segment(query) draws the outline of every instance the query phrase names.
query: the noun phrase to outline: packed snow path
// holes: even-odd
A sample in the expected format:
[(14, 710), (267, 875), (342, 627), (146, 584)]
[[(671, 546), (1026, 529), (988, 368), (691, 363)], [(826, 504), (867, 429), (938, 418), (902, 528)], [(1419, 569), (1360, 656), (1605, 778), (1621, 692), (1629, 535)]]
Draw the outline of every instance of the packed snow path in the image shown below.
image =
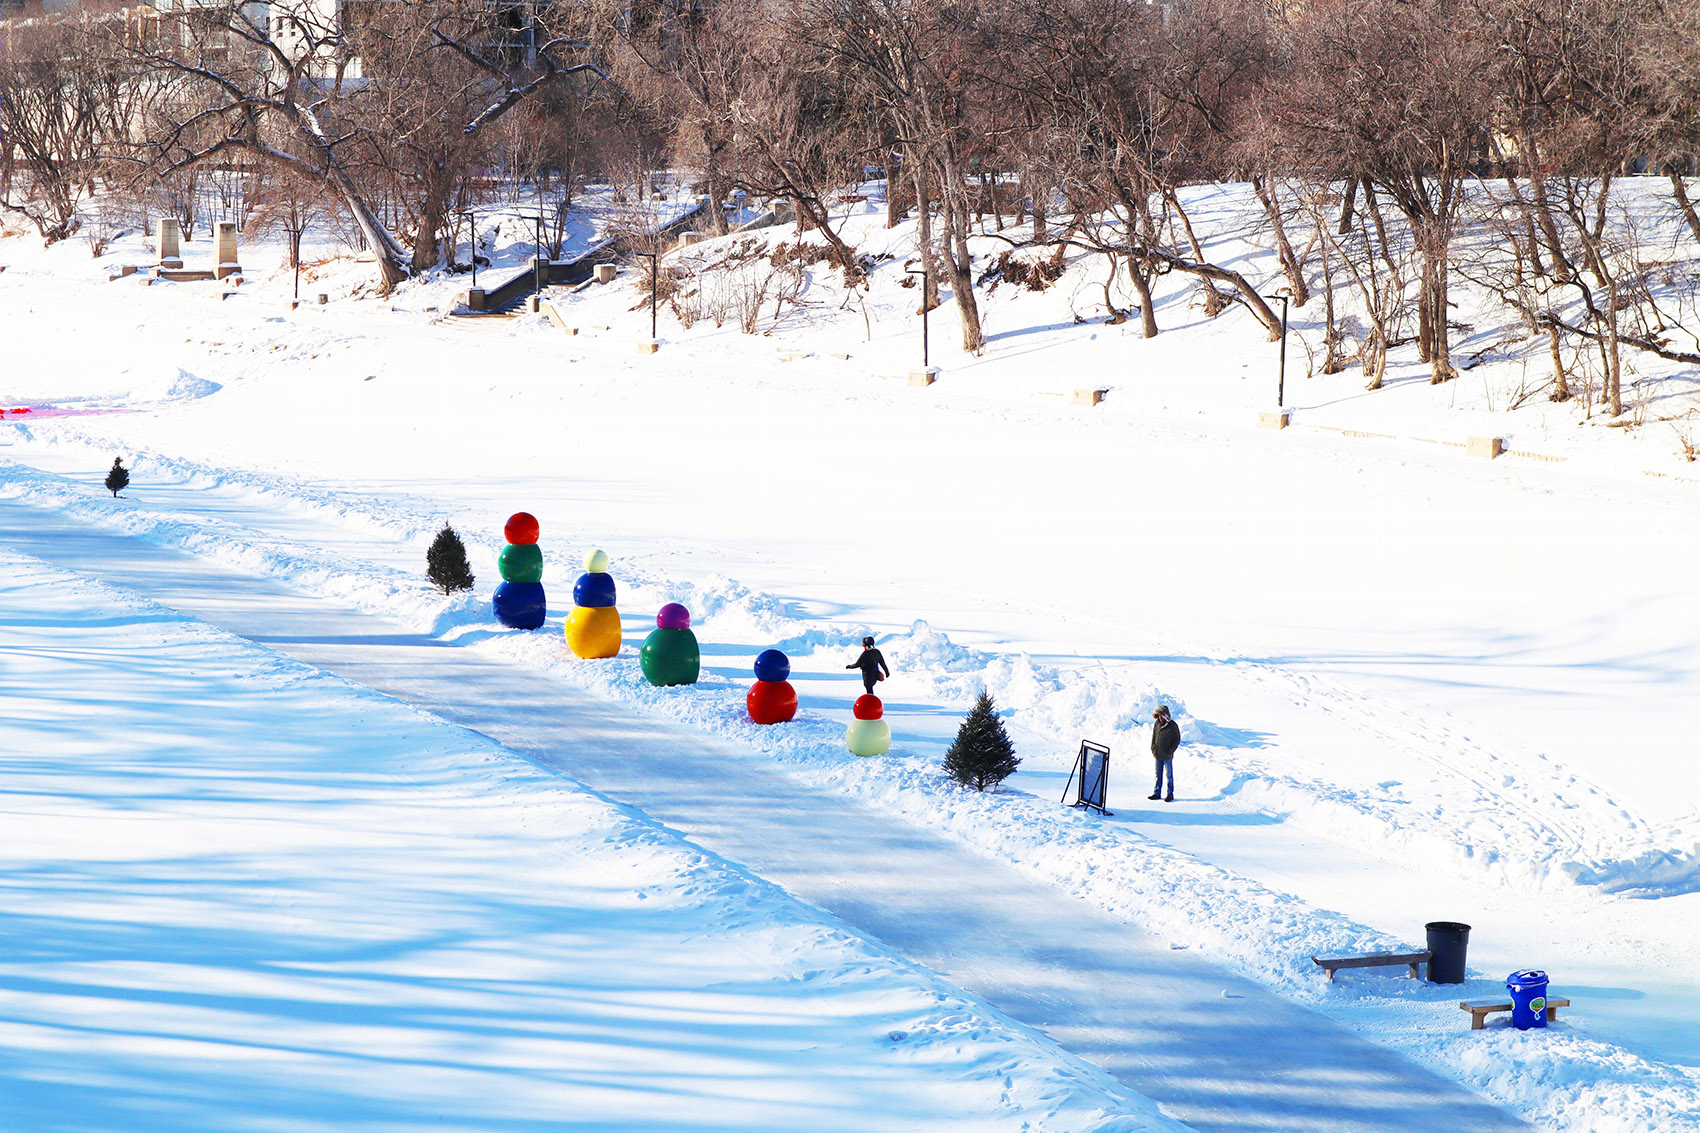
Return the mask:
[(0, 502), (0, 541), (18, 552), (131, 590), (285, 654), (473, 729), (667, 823), (701, 846), (745, 865), (1048, 1034), (1198, 1129), (1483, 1130), (1523, 1128), (1514, 1118), (1451, 1082), (1274, 995), (946, 839), (812, 789), (726, 745), (367, 615), (137, 539), (100, 530), (10, 500)]

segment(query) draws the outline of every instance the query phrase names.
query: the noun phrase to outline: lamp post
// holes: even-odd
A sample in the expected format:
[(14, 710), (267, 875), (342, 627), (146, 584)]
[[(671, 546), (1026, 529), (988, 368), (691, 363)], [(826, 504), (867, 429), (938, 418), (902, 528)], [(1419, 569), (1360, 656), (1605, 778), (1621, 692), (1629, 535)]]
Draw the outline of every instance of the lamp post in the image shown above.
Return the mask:
[(921, 312), (923, 327), (923, 371), (929, 368), (928, 314), (929, 274), (925, 268), (916, 269), (912, 268), (906, 268), (906, 273), (912, 275), (919, 275), (921, 279)]
[(477, 261), (476, 238), (476, 221), (474, 209), (467, 209), (466, 213), (469, 225), (470, 256), (472, 273), (472, 287), (477, 288)]
[(1273, 295), (1265, 295), (1264, 298), (1272, 300), (1279, 299), (1282, 305), (1281, 322), (1281, 331), (1278, 380), (1278, 409), (1284, 408), (1284, 383), (1286, 359), (1286, 344), (1288, 328), (1288, 312), (1290, 293), (1286, 288)]
[(657, 335), (656, 313), (657, 305), (657, 293), (658, 259), (656, 253), (637, 251), (635, 255), (647, 258), (651, 261), (651, 320), (652, 324), (651, 341), (653, 342)]
[(299, 306), (300, 250), (302, 236), (305, 226), (304, 218), (296, 217), (293, 221), (290, 231), (292, 246), (292, 256), (294, 283), (294, 289), (292, 309)]
[(541, 298), (545, 285), (545, 275), (543, 255), (543, 230), (544, 218), (540, 207), (535, 219), (535, 241), (536, 249), (534, 257), (534, 288), (537, 296)]

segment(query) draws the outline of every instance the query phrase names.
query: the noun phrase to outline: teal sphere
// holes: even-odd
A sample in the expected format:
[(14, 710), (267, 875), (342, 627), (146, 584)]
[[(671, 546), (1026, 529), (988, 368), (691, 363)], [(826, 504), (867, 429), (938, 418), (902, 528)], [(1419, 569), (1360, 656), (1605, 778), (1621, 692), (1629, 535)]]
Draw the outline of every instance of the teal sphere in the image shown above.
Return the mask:
[(504, 547), (498, 558), (498, 568), (502, 578), (508, 582), (531, 583), (541, 582), (543, 570), (543, 559), (539, 545), (532, 544), (510, 544)]
[(697, 683), (700, 672), (700, 650), (694, 634), (689, 628), (658, 628), (649, 635), (640, 651), (640, 665), (645, 677), (651, 684), (664, 687)]

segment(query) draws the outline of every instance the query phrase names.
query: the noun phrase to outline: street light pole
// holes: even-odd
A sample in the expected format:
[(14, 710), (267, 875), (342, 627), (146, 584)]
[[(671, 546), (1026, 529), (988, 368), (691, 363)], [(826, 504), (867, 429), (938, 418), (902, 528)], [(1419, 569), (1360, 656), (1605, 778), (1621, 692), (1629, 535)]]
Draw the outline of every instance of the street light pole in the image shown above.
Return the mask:
[(470, 253), (472, 273), (472, 287), (476, 289), (477, 283), (476, 221), (475, 212), (469, 208), (467, 212), (470, 234)]
[(543, 260), (543, 217), (541, 207), (536, 217), (535, 238), (536, 249), (534, 257), (534, 282), (536, 294), (541, 298), (545, 286)]
[(929, 274), (925, 268), (917, 269), (905, 269), (909, 275), (921, 275), (921, 311), (923, 326), (923, 370), (929, 369), (928, 314)]
[(1282, 305), (1281, 322), (1281, 331), (1278, 380), (1278, 409), (1284, 408), (1284, 383), (1286, 363), (1286, 347), (1288, 327), (1289, 292), (1284, 289), (1275, 295), (1265, 295), (1266, 299), (1279, 299)]
[(304, 230), (304, 221), (297, 219), (291, 231), (294, 284), (293, 306), (299, 307), (300, 246), (302, 234)]
[(651, 340), (654, 341), (657, 335), (657, 324), (656, 320), (657, 300), (658, 259), (656, 253), (637, 251), (636, 255), (650, 259), (651, 263), (651, 319), (652, 323)]

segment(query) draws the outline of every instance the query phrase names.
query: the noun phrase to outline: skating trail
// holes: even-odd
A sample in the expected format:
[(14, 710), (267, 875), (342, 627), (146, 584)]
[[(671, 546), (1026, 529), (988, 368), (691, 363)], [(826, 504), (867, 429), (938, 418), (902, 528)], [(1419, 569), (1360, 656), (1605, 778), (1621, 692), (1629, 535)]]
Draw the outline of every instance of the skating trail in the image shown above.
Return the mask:
[(1200, 1130), (1494, 1130), (1524, 1128), (1517, 1120), (1462, 1088), (1312, 1013), (944, 838), (802, 785), (775, 767), (737, 750), (525, 671), (348, 609), (139, 539), (79, 524), (15, 501), (0, 499), (0, 541), (21, 553), (131, 590), (309, 664), (401, 699), (480, 733), (657, 818), (702, 846), (746, 866), (1053, 1037)]

